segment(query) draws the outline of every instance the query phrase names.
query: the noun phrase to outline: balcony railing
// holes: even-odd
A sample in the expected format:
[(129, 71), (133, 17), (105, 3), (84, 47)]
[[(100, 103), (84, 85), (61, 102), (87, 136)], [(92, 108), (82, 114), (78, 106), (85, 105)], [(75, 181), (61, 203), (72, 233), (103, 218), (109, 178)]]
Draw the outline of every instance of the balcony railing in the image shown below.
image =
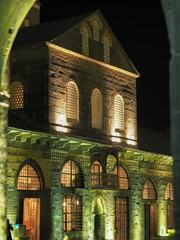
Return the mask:
[(100, 188), (104, 187), (117, 188), (118, 186), (118, 180), (117, 175), (113, 174), (106, 174), (108, 173), (102, 174), (98, 174), (95, 173), (91, 174), (91, 186), (96, 188), (100, 187)]

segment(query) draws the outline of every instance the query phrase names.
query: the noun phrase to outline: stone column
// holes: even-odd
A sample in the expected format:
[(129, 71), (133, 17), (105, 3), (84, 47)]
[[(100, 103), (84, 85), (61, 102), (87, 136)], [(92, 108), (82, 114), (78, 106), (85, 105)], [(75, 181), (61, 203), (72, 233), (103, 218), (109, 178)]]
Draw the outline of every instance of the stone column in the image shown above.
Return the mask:
[(144, 205), (143, 201), (142, 196), (143, 187), (139, 180), (139, 178), (138, 173), (134, 172), (132, 175), (132, 179), (131, 180), (132, 184), (131, 189), (131, 195), (129, 201), (129, 216), (130, 216), (129, 220), (130, 235), (129, 239), (132, 240), (144, 240)]
[(180, 193), (179, 189), (180, 181), (180, 23), (179, 19), (180, 11), (180, 4), (179, 0), (161, 0), (162, 5), (164, 10), (165, 17), (167, 24), (168, 33), (170, 44), (171, 59), (170, 62), (170, 96), (171, 118), (171, 143), (172, 155), (174, 160), (173, 164), (174, 184), (175, 206), (175, 227), (176, 231), (175, 235), (175, 239), (180, 239)]
[(6, 218), (6, 174), (7, 152), (7, 137), (6, 133), (7, 129), (8, 100), (9, 99), (8, 88), (8, 74), (4, 72), (6, 72), (7, 66), (7, 60), (14, 40), (23, 20), (35, 1), (36, 0), (28, 0), (24, 1), (20, 0), (13, 1), (9, 0), (1, 0), (0, 3), (0, 240), (6, 240), (6, 223), (7, 225)]

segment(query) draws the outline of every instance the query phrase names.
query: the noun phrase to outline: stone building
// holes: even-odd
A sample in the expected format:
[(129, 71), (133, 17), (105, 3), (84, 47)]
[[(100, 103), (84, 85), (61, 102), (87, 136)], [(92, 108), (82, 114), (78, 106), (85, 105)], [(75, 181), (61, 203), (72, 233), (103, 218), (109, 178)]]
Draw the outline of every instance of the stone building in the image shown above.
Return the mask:
[(145, 150), (138, 147), (136, 97), (136, 80), (139, 74), (106, 21), (100, 10), (83, 15), (62, 20), (39, 24), (31, 23), (31, 18), (25, 20), (24, 25), (33, 25), (20, 29), (11, 53), (10, 103), (8, 135), (7, 204), (7, 218), (14, 224), (13, 239), (26, 239), (17, 237), (22, 225), (26, 225), (26, 235), (32, 240), (43, 240), (80, 239), (87, 240), (103, 239), (110, 240), (115, 239), (130, 240), (167, 239), (174, 229), (173, 212), (173, 204), (172, 157), (161, 149), (159, 152), (148, 151), (148, 145)]

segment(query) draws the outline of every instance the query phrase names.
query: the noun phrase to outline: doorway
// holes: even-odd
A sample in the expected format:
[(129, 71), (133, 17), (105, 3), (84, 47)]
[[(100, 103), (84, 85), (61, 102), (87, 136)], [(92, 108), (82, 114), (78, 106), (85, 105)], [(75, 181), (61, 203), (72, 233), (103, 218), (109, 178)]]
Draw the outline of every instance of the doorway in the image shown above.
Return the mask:
[(40, 198), (24, 198), (23, 203), (23, 225), (26, 225), (26, 236), (28, 236), (30, 237), (29, 240), (40, 240)]
[(145, 240), (150, 240), (151, 238), (156, 236), (156, 208), (155, 204), (145, 204)]

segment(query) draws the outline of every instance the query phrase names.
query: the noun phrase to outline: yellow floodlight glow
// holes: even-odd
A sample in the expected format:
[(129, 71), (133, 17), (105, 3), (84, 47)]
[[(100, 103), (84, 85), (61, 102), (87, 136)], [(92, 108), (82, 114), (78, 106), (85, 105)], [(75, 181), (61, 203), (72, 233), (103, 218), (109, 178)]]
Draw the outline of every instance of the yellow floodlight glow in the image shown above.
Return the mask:
[(167, 236), (169, 234), (166, 234), (166, 228), (163, 226), (161, 226), (160, 229), (160, 236)]

